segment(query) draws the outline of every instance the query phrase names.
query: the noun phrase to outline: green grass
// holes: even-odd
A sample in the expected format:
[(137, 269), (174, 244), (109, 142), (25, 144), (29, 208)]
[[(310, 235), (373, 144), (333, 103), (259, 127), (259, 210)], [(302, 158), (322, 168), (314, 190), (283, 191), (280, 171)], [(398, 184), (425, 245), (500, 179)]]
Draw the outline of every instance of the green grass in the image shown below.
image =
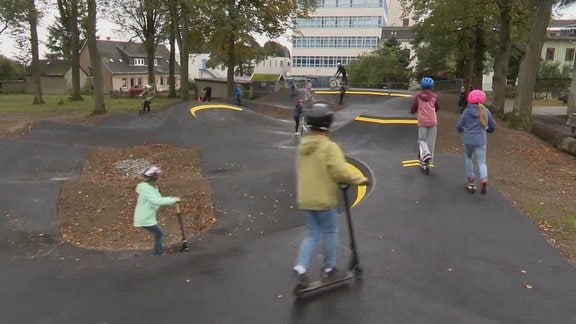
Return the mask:
[[(6, 112), (29, 113), (32, 115), (46, 115), (83, 114), (88, 115), (92, 113), (94, 102), (92, 96), (83, 96), (84, 100), (78, 101), (70, 101), (66, 95), (43, 95), (44, 104), (32, 104), (34, 97), (30, 94), (0, 94), (0, 112)], [(139, 110), (143, 100), (140, 96), (135, 98), (105, 98), (106, 107), (108, 112), (135, 111)], [(165, 109), (171, 105), (180, 102), (180, 98), (169, 98), (161, 96), (157, 96), (152, 103), (152, 110), (158, 110)]]

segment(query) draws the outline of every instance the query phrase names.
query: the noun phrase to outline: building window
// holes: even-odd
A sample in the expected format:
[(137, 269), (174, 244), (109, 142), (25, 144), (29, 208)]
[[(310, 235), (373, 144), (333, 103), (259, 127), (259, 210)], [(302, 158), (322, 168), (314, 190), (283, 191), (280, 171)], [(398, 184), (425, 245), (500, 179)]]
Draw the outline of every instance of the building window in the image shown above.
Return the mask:
[(409, 25), (409, 20), (408, 18), (404, 18), (402, 21), (402, 26), (404, 27), (408, 27)]
[(160, 64), (160, 59), (156, 59), (158, 58), (154, 59), (154, 64), (155, 66), (159, 66)]
[(549, 61), (550, 61), (554, 60), (555, 48), (547, 48), (546, 51), (546, 60)]
[(572, 62), (574, 59), (575, 53), (575, 49), (573, 48), (569, 48), (567, 49), (566, 50), (565, 57), (565, 61)]
[(143, 66), (145, 61), (143, 58), (134, 58), (134, 65), (137, 66)]

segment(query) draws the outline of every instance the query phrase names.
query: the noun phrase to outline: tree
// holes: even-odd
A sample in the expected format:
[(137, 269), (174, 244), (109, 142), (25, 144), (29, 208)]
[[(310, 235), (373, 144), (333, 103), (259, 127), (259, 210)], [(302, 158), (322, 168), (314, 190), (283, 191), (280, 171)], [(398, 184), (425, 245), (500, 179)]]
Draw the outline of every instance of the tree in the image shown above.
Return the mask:
[(79, 26), (81, 20), (84, 19), (85, 13), (84, 2), (76, 0), (57, 0), (57, 5), (59, 13), (59, 18), (54, 25), (48, 27), (49, 35), (48, 48), (53, 52), (50, 56), (56, 58), (60, 57), (71, 63), (72, 73), (72, 92), (70, 98), (73, 101), (83, 100), (81, 93), (80, 74), (80, 63), (79, 59), (81, 44), (81, 30)]
[(97, 9), (96, 0), (87, 0), (87, 18), (85, 21), (85, 25), (87, 40), (87, 44), (90, 55), (90, 59), (92, 66), (93, 83), (94, 93), (94, 108), (92, 113), (96, 115), (99, 114), (104, 114), (107, 112), (104, 99), (102, 65), (102, 59), (97, 47), (96, 28), (96, 21)]
[(540, 63), (540, 55), (543, 42), (552, 12), (552, 7), (556, 4), (556, 0), (533, 0), (535, 7), (535, 15), (530, 34), (531, 36), (528, 42), (523, 56), (520, 65), (518, 80), (517, 93), (514, 104), (513, 110), (510, 117), (510, 125), (517, 128), (530, 129), (532, 125), (532, 101), (535, 84), (536, 79), (538, 75), (538, 67)]
[(14, 60), (8, 58), (0, 54), (0, 80), (21, 80), (24, 76), (25, 71), (23, 66), (18, 62)]
[(251, 35), (262, 34), (271, 38), (276, 38), (292, 27), (291, 19), (299, 16), (303, 17), (308, 15), (310, 10), (314, 7), (316, 1), (308, 0), (287, 1), (283, 0), (224, 0), (217, 3), (207, 3), (205, 13), (210, 18), (205, 24), (213, 28), (211, 34), (216, 41), (210, 42), (210, 54), (219, 56), (223, 65), (227, 67), (227, 85), (230, 93), (233, 88), (235, 67), (238, 63), (237, 52), (238, 44), (250, 45)]
[(155, 53), (158, 44), (167, 37), (161, 31), (166, 30), (161, 27), (165, 22), (164, 20), (168, 17), (167, 12), (168, 8), (164, 6), (165, 1), (159, 0), (126, 0), (122, 1), (117, 1), (103, 2), (107, 8), (108, 14), (112, 21), (124, 27), (143, 43), (146, 51), (148, 72), (148, 84), (155, 83)]
[(37, 28), (40, 14), (36, 7), (35, 0), (26, 0), (25, 6), (26, 10), (26, 21), (27, 21), (30, 33), (30, 39), (32, 62), (31, 60), (32, 79), (33, 83), (32, 87), (34, 96), (33, 104), (44, 104), (41, 83), (39, 64), (39, 44)]
[(403, 87), (407, 87), (410, 77), (410, 72), (407, 67), (403, 54), (397, 48), (392, 41), (387, 44), (383, 43), (376, 49), (366, 54), (361, 55), (357, 60), (350, 63), (348, 69), (350, 75), (350, 79), (357, 87), (375, 88), (380, 88), (384, 87), (388, 88), (397, 87), (398, 84)]

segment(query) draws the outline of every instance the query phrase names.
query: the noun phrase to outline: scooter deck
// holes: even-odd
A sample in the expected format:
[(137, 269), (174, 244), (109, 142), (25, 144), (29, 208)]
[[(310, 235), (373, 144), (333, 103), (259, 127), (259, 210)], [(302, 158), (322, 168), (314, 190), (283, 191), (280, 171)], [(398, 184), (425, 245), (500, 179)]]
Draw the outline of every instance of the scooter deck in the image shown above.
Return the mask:
[(301, 288), (297, 286), (294, 291), (294, 295), (297, 297), (300, 297), (307, 293), (317, 290), (333, 286), (349, 280), (355, 277), (355, 273), (352, 271), (348, 271), (345, 275), (341, 276), (328, 280), (324, 279), (325, 280), (319, 280), (311, 282), (305, 287)]

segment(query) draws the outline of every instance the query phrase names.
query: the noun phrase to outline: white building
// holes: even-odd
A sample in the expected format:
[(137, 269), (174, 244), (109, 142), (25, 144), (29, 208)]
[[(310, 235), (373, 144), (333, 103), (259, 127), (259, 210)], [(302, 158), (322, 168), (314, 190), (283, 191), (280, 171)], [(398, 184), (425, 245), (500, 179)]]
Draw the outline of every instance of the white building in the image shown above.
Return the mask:
[(284, 76), (288, 76), (291, 71), (291, 57), (269, 57), (262, 61), (257, 63), (254, 67), (254, 73), (269, 74), (279, 74)]
[(188, 72), (189, 80), (209, 78), (210, 79), (225, 79), (227, 76), (227, 69), (217, 69), (207, 68), (207, 62), (210, 58), (210, 54), (206, 53), (199, 53), (195, 54), (189, 54), (189, 67)]
[[(207, 53), (189, 54), (189, 80), (200, 79), (226, 79), (227, 75), (227, 69), (215, 69), (207, 67), (207, 62), (211, 55)], [(291, 59), (288, 57), (269, 57), (264, 60), (254, 65), (254, 73), (271, 74), (279, 74), (286, 76), (290, 74), (291, 66)]]
[(405, 26), (409, 25), (409, 20), (401, 18), (402, 10), (399, 0), (317, 0), (317, 10), (308, 18), (296, 19), (295, 23), (297, 30), (293, 35), (292, 58), (292, 75), (308, 75), (329, 76), (335, 74), (338, 62), (346, 65), (357, 58), (360, 54), (371, 51), (377, 47), (382, 35), (382, 28), (389, 26)]

